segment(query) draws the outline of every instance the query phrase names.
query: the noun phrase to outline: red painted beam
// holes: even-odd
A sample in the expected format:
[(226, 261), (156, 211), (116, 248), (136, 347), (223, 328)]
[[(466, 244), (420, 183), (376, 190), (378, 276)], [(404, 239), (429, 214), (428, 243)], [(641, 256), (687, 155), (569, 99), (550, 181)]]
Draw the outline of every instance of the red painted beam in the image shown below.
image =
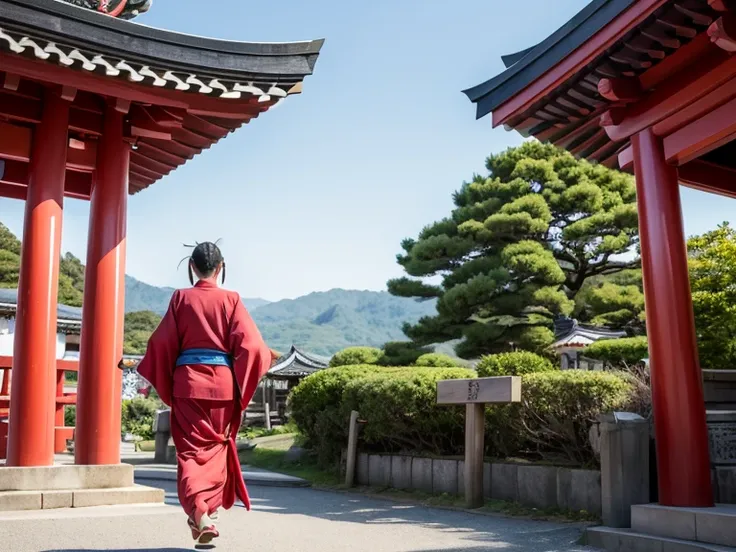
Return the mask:
[(139, 149), (131, 151), (131, 163), (135, 163), (137, 165), (156, 172), (162, 175), (168, 174), (177, 167), (166, 164), (146, 156), (141, 153)]
[(180, 156), (164, 150), (154, 145), (149, 143), (145, 140), (139, 140), (136, 145), (136, 151), (152, 159), (165, 164), (177, 167), (185, 163), (190, 158), (185, 156)]
[(618, 153), (618, 163), (621, 170), (626, 170), (632, 167), (634, 162), (633, 149), (631, 145), (630, 145)]
[(707, 30), (707, 34), (711, 41), (718, 47), (725, 51), (732, 53), (736, 51), (736, 16), (732, 13), (726, 13), (710, 25)]
[[(17, 199), (25, 199), (26, 190), (29, 178), (29, 164), (25, 162), (15, 161), (4, 161), (4, 170), (0, 175), (0, 181), (4, 186), (2, 191), (0, 191), (0, 197), (9, 197)], [(65, 177), (64, 196), (79, 199), (89, 199), (92, 183), (92, 175), (88, 172), (81, 172), (67, 169)], [(4, 195), (6, 191), (9, 195)], [(20, 188), (22, 192), (18, 191)]]
[(732, 140), (736, 134), (736, 98), (712, 111), (664, 138), (664, 151), (667, 162), (680, 165), (705, 154)]
[(170, 140), (172, 136), (171, 134), (172, 128), (163, 126), (157, 123), (145, 109), (137, 105), (133, 105), (130, 110), (129, 122), (131, 135), (135, 137), (152, 138), (163, 140)]
[(251, 96), (241, 99), (222, 99), (201, 94), (191, 94), (165, 88), (155, 88), (86, 72), (70, 70), (51, 63), (0, 52), (0, 66), (6, 71), (32, 80), (72, 87), (101, 95), (133, 102), (190, 110), (193, 114), (210, 115), (231, 119), (248, 120), (258, 113), (267, 109), (276, 101), (258, 102), (257, 98)]
[(731, 57), (721, 50), (714, 49), (711, 55), (693, 64), (661, 84), (643, 100), (627, 108), (625, 119), (620, 123), (606, 127), (606, 132), (612, 140), (624, 140), (641, 131), (676, 113), (736, 76), (736, 57)]
[(545, 96), (551, 93), (572, 76), (578, 73), (624, 35), (642, 22), (669, 0), (639, 0), (612, 21), (558, 64), (513, 97), (495, 109), (492, 115), (492, 121), (494, 127), (504, 124), (510, 118), (517, 114), (524, 113)]
[(599, 81), (598, 86), (598, 91), (602, 97), (612, 102), (631, 103), (639, 100), (643, 95), (643, 90), (639, 79), (635, 78), (604, 78)]
[(0, 180), (0, 197), (11, 199), (15, 199), (25, 201), (27, 197), (27, 186), (18, 186), (14, 184), (8, 183), (3, 180)]
[(681, 184), (687, 187), (732, 198), (736, 198), (736, 170), (700, 160), (694, 160), (683, 165), (678, 168), (678, 178)]
[(32, 132), (31, 128), (23, 126), (10, 124), (0, 121), (0, 158), (7, 160), (14, 160), (28, 162), (30, 158), (31, 145), (32, 139)]

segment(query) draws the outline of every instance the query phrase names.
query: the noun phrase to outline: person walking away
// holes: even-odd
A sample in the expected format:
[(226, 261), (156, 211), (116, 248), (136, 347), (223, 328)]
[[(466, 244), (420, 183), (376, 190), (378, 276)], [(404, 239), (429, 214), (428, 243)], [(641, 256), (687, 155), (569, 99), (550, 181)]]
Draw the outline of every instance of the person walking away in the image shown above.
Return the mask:
[(243, 413), (253, 396), (260, 380), (272, 365), (273, 353), (265, 343), (237, 293), (221, 289), (217, 283), (220, 273), (225, 280), (225, 263), (219, 247), (210, 241), (196, 245), (189, 259), (189, 277), (194, 287), (175, 291), (166, 314), (150, 338), (145, 355), (137, 370), (156, 390), (162, 401), (171, 407), (171, 432), (177, 455), (177, 483), (179, 500), (187, 516), (193, 539), (202, 544), (208, 544), (219, 535), (215, 523), (219, 508), (230, 509), (238, 498), (249, 511), (251, 506), (242, 474), (235, 441)]

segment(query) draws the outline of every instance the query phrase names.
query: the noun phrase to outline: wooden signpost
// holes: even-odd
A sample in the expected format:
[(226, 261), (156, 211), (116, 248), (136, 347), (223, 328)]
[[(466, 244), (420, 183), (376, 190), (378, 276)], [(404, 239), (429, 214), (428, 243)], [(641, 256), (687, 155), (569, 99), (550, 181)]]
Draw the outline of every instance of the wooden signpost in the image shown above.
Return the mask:
[(484, 409), (486, 403), (508, 403), (521, 401), (521, 378), (516, 376), (504, 376), (487, 378), (444, 380), (437, 382), (437, 403), (441, 405), (466, 405), (464, 483), (466, 504), (467, 508), (478, 508), (484, 505), (484, 488), (483, 475), (484, 453)]

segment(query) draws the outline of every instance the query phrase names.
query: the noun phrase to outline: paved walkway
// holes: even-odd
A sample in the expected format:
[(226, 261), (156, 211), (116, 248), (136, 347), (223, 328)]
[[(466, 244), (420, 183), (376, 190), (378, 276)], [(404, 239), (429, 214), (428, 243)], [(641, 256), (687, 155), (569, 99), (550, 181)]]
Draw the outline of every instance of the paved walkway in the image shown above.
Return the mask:
[[(215, 542), (219, 551), (343, 552), (471, 552), (496, 549), (511, 552), (579, 552), (587, 549), (574, 545), (582, 531), (580, 526), (491, 517), (420, 507), (346, 494), (323, 492), (306, 488), (263, 487), (252, 485), (250, 489), (255, 509), (249, 514), (241, 506), (223, 513), (220, 522), (222, 537)], [(193, 550), (183, 514), (177, 503), (173, 482), (159, 482), (167, 492), (167, 506), (138, 507), (114, 507), (0, 515), (5, 530), (9, 518), (16, 520), (0, 537), (0, 550), (11, 552), (145, 552), (185, 552)]]

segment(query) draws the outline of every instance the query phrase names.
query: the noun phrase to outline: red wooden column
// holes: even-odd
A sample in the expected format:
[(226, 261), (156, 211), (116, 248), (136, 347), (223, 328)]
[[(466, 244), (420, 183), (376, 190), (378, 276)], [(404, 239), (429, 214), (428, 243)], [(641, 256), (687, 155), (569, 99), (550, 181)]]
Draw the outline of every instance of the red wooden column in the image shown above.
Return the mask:
[(667, 506), (706, 507), (713, 505), (707, 432), (701, 372), (697, 349), (678, 181), (676, 169), (665, 162), (662, 142), (649, 128), (632, 137), (639, 217), (639, 224), (650, 358), (653, 407), (655, 423), (660, 503)]
[(110, 104), (106, 107), (103, 133), (98, 148), (97, 171), (91, 197), (89, 232), (83, 310), (75, 439), (75, 462), (84, 465), (115, 464), (120, 463), (122, 374), (117, 365), (122, 355), (124, 312), (124, 292), (126, 220), (130, 148), (123, 138), (123, 114)]
[(68, 143), (69, 103), (50, 90), (44, 94), (42, 120), (35, 130), (31, 152), (29, 179), (25, 210), (14, 346), (7, 464), (18, 467), (53, 465), (54, 411), (58, 284), (64, 185)]

